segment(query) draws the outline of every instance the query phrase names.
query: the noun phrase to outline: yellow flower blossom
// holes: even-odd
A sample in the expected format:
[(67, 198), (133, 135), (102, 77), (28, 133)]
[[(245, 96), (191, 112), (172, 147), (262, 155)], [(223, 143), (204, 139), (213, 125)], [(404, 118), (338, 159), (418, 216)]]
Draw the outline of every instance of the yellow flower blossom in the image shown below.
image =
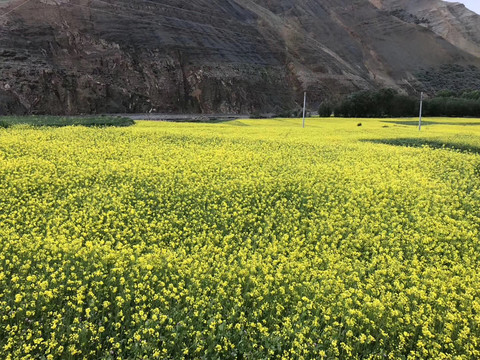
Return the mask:
[(57, 129), (24, 127), (0, 128), (0, 359), (46, 358), (50, 359), (236, 359), (480, 359), (480, 227), (480, 119), (435, 119), (419, 134), (411, 119), (362, 119), (363, 127), (357, 127), (358, 119), (312, 119), (304, 130), (299, 119), (273, 119), (269, 120), (240, 120), (219, 124), (182, 124), (139, 122), (133, 127), (100, 129), (71, 127)]

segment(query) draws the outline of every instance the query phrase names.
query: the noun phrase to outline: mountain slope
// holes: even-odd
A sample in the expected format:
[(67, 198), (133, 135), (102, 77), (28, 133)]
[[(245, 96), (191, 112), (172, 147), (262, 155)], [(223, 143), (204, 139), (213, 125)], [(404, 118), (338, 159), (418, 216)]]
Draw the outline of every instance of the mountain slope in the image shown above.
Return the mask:
[(471, 51), (462, 50), (425, 27), (395, 16), (389, 6), (364, 0), (348, 1), (342, 0), (117, 0), (33, 0), (16, 9), (23, 2), (13, 1), (0, 9), (0, 14), (10, 13), (0, 19), (0, 112), (68, 113), (121, 112), (228, 112), (279, 111), (296, 107), (301, 101), (303, 91), (309, 91), (312, 105), (328, 98), (336, 98), (355, 90), (389, 85), (412, 93), (423, 87), (416, 74), (424, 69), (437, 69), (446, 64), (480, 67), (480, 59)]
[(406, 21), (413, 22), (426, 27), (456, 46), (465, 51), (470, 53), (475, 56), (480, 57), (480, 15), (468, 9), (461, 3), (453, 3), (437, 0), (372, 0), (372, 2), (380, 8), (388, 11)]

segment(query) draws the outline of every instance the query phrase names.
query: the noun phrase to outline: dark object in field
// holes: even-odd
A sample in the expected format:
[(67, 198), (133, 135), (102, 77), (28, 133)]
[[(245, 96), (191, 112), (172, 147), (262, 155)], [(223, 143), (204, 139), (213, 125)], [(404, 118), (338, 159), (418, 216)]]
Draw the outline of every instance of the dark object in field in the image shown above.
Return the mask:
[(362, 123), (358, 123), (357, 126), (360, 127), (362, 126)]

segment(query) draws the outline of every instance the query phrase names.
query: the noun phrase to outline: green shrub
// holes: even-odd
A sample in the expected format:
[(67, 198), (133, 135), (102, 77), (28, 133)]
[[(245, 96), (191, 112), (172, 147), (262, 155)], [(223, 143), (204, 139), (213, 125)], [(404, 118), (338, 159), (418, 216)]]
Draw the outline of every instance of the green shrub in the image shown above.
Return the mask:
[[(419, 115), (419, 99), (415, 97), (400, 94), (392, 89), (383, 89), (375, 91), (362, 91), (354, 93), (346, 97), (335, 109), (335, 116), (344, 117), (366, 117), (370, 118), (387, 117), (410, 117)], [(437, 93), (437, 97), (424, 100), (424, 115), (438, 117), (442, 116), (453, 117), (480, 117), (480, 91), (466, 91), (460, 97), (456, 92), (448, 90), (443, 90)]]
[(328, 117), (332, 116), (333, 113), (335, 108), (333, 104), (329, 102), (323, 102), (320, 106), (318, 111), (320, 117)]
[(4, 120), (0, 120), (0, 128), (6, 128), (10, 127), (10, 124)]
[(129, 118), (117, 116), (104, 116), (82, 117), (72, 117), (50, 116), (21, 116), (17, 117), (7, 117), (2, 121), (8, 125), (14, 125), (21, 124), (25, 125), (53, 127), (75, 126), (98, 127), (120, 127), (131, 126), (135, 124), (135, 122)]

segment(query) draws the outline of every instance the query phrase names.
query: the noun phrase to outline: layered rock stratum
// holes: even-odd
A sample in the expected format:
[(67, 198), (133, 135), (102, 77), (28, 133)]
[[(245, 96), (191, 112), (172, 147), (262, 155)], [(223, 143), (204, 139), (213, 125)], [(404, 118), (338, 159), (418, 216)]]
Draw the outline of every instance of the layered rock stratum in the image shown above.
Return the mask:
[(432, 85), (425, 86), (426, 73), (440, 73), (445, 66), (454, 65), (461, 69), (468, 69), (474, 78), (480, 65), (479, 17), (458, 4), (449, 5), (438, 0), (255, 0), (29, 0), (2, 1), (0, 5), (0, 113), (38, 113), (63, 114), (143, 112), (202, 113), (228, 113), (279, 112), (299, 106), (304, 91), (308, 91), (311, 107), (326, 99), (336, 99), (356, 90), (383, 87), (392, 87), (404, 92), (435, 91)]

